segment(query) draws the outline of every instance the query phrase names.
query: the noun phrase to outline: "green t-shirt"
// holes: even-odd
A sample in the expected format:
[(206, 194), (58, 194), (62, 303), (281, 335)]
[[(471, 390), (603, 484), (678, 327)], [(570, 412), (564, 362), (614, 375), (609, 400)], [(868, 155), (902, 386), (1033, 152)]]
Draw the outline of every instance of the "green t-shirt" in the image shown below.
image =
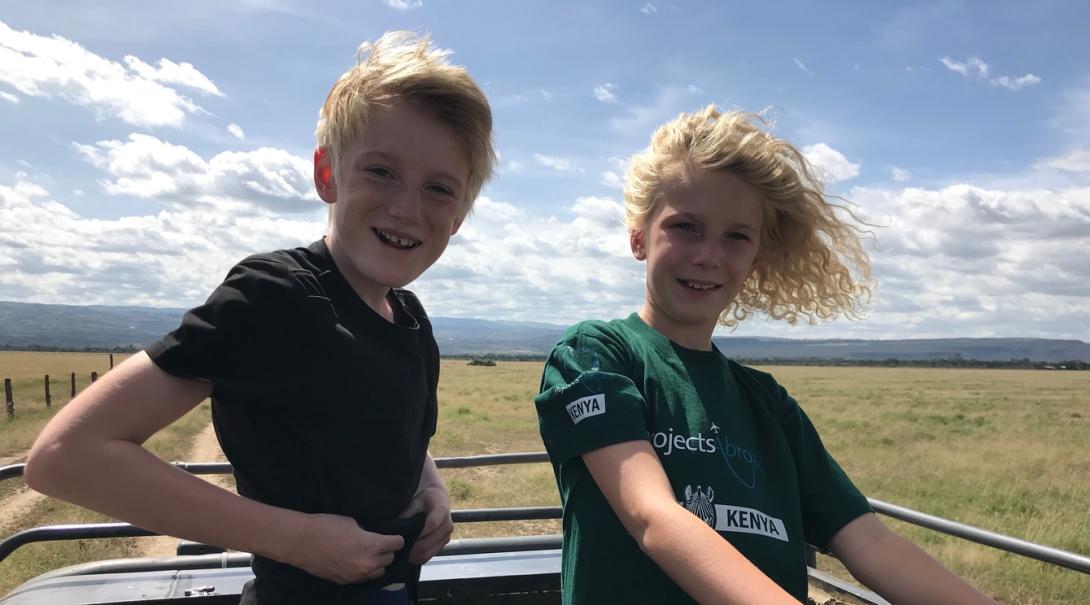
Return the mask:
[(580, 455), (609, 445), (632, 440), (648, 440), (658, 455), (678, 501), (712, 527), (786, 591), (805, 603), (807, 591), (805, 543), (824, 548), (837, 531), (871, 507), (826, 450), (811, 423), (794, 399), (769, 375), (727, 360), (719, 351), (697, 351), (677, 346), (634, 314), (625, 320), (584, 322), (569, 329), (548, 359), (536, 403), (541, 434), (553, 465), (562, 500), (564, 537), (562, 580), (565, 604), (635, 603), (694, 603), (639, 547), (620, 522), (586, 468)]

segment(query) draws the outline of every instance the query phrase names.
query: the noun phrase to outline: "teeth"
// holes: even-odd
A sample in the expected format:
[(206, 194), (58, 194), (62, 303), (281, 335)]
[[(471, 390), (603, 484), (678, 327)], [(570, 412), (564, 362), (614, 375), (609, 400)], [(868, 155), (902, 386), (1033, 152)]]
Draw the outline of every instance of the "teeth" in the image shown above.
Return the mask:
[(682, 282), (688, 287), (693, 289), (702, 290), (710, 290), (719, 286), (712, 284), (704, 284), (686, 280)]
[(374, 229), (381, 239), (397, 247), (408, 249), (414, 247), (420, 243), (420, 242), (416, 240), (400, 238), (380, 229)]

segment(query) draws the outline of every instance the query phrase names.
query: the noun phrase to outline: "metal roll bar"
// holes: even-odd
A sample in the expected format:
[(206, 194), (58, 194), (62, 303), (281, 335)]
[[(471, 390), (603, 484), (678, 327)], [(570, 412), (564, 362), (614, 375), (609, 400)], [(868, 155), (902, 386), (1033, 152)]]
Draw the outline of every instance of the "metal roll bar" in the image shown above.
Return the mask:
[[(872, 498), (867, 499), (875, 512), (948, 535), (1090, 575), (1090, 557), (987, 530)], [(28, 543), (59, 540), (150, 536), (156, 533), (124, 523), (105, 523), (99, 524), (45, 526), (21, 531), (0, 542), (0, 562), (16, 549)], [(454, 523), (497, 521), (544, 520), (561, 518), (561, 507), (496, 508), (451, 511)], [(516, 453), (436, 458), (437, 468), (464, 468), (482, 466), (549, 462), (546, 452), (521, 452)], [(194, 474), (229, 474), (233, 467), (228, 463), (203, 463), (173, 462), (175, 466)], [(0, 481), (22, 476), (25, 465), (21, 463), (0, 467)], [(527, 538), (494, 538), (522, 541)], [(556, 536), (543, 536), (554, 541)]]

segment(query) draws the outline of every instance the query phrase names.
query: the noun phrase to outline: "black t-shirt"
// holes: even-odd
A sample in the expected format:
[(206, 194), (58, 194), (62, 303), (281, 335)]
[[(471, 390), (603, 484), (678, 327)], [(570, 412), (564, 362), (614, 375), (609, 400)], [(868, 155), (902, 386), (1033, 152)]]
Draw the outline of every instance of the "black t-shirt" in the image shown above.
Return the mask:
[[(429, 321), (416, 297), (406, 290), (392, 290), (389, 295), (396, 322), (388, 322), (361, 300), (337, 269), (323, 239), (310, 246), (255, 255), (237, 264), (204, 304), (186, 313), (180, 326), (147, 349), (149, 356), (163, 371), (178, 376), (212, 383), (212, 417), (222, 449), (233, 465), (239, 494), (261, 502), (302, 512), (339, 514), (354, 518), (363, 528), (383, 530), (410, 502), (420, 478), (430, 438), (435, 432), (439, 356)], [(260, 586), (287, 580), (313, 590), (328, 589), (332, 585), (284, 565), (255, 556), (254, 569)]]

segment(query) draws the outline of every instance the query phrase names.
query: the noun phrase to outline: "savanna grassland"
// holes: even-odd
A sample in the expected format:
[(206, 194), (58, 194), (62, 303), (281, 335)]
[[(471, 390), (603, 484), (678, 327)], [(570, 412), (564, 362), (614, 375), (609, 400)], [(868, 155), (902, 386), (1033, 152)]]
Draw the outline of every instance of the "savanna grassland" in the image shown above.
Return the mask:
[[(828, 448), (868, 496), (1086, 555), (1090, 552), (1090, 518), (1085, 514), (1090, 497), (1090, 372), (952, 369), (767, 367), (801, 403), (819, 429)], [(537, 388), (542, 364), (535, 362), (499, 362), (496, 367), (470, 366), (463, 360), (444, 360), (439, 396), (440, 406), (439, 430), (432, 444), (432, 455), (445, 456), (542, 450), (532, 400)], [(1003, 603), (1042, 605), (1085, 603), (1090, 592), (1090, 576), (1049, 566), (887, 519), (885, 521)], [(443, 470), (454, 508), (553, 505), (559, 501), (548, 464)], [(131, 541), (106, 553), (103, 545), (85, 541), (73, 554), (55, 555), (58, 544), (28, 546), (0, 565), (0, 595), (18, 583), (11, 575), (14, 563), (20, 579), (74, 561), (124, 555)], [(149, 444), (167, 459), (176, 459), (209, 419), (204, 404)], [(468, 524), (456, 528), (456, 537), (560, 532), (558, 521)], [(19, 526), (89, 519), (89, 514), (46, 501), (34, 507), (49, 507), (19, 520)], [(822, 557), (819, 567), (838, 573), (836, 561)], [(10, 426), (0, 419), (0, 445)]]

